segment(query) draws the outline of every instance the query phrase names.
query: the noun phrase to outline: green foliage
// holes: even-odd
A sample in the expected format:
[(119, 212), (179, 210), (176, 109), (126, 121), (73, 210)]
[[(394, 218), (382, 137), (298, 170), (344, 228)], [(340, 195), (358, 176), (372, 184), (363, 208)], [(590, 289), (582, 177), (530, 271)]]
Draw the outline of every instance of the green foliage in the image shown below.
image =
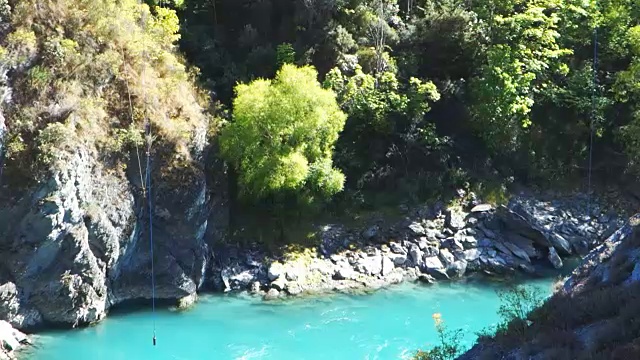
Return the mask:
[(44, 129), (40, 131), (37, 140), (39, 152), (37, 160), (40, 165), (47, 166), (54, 165), (56, 161), (60, 158), (60, 149), (66, 144), (71, 144), (75, 140), (71, 129), (63, 123), (49, 123)]
[(538, 288), (519, 285), (499, 292), (499, 296), (501, 303), (498, 312), (502, 322), (498, 326), (498, 331), (500, 332), (508, 330), (523, 335), (527, 329), (527, 320), (528, 316), (533, 310), (542, 305), (543, 299), (539, 289)]
[(276, 52), (277, 52), (277, 66), (280, 67), (285, 64), (293, 64), (295, 61), (295, 51), (292, 45), (288, 43), (278, 45)]
[(440, 314), (434, 314), (433, 316), (438, 336), (439, 344), (426, 351), (419, 350), (413, 358), (413, 360), (454, 360), (462, 353), (461, 338), (464, 332), (460, 329), (453, 331), (447, 330), (442, 319)]
[(554, 0), (540, 0), (536, 1), (489, 1), (481, 3), (479, 13), (487, 13), (486, 24), (489, 44), (485, 54), (485, 61), (480, 67), (480, 73), (471, 86), (473, 96), (472, 117), (482, 137), (493, 152), (515, 152), (521, 144), (522, 133), (533, 124), (531, 112), (537, 98), (541, 97), (551, 87), (555, 86), (553, 80), (557, 77), (565, 76), (569, 70), (563, 59), (571, 54), (571, 50), (562, 48), (557, 41), (560, 35), (558, 31), (559, 13), (562, 9), (561, 2)]
[(29, 80), (30, 86), (34, 88), (36, 91), (44, 89), (50, 82), (52, 78), (51, 72), (47, 68), (37, 65), (30, 69), (27, 76)]
[(8, 35), (0, 41), (0, 57), (14, 70), (11, 74), (12, 100), (4, 109), (9, 138), (7, 172), (17, 185), (26, 185), (25, 179), (33, 179), (54, 166), (60, 150), (86, 146), (126, 163), (130, 147), (140, 144), (139, 134), (146, 116), (151, 121), (157, 146), (169, 149), (163, 153), (188, 161), (190, 144), (197, 128), (205, 127), (208, 120), (203, 111), (202, 95), (194, 86), (181, 59), (175, 53), (175, 43), (179, 38), (179, 21), (175, 10), (156, 6), (152, 8), (135, 0), (66, 0), (42, 3), (35, 0), (14, 2)]
[(544, 299), (539, 289), (532, 286), (515, 285), (498, 292), (500, 300), (500, 306), (498, 312), (500, 319), (499, 324), (484, 329), (478, 333), (478, 342), (481, 343), (495, 336), (500, 339), (516, 337), (521, 340), (530, 333), (529, 331), (532, 318), (544, 303)]
[(616, 94), (620, 100), (625, 103), (631, 103), (634, 112), (631, 122), (620, 127), (619, 132), (619, 136), (624, 146), (625, 151), (629, 156), (630, 164), (637, 173), (638, 171), (638, 161), (640, 154), (640, 106), (638, 106), (640, 99), (640, 24), (629, 29), (627, 35), (628, 44), (631, 50), (633, 57), (628, 69), (621, 71), (618, 75), (615, 86)]
[(408, 152), (412, 152), (414, 148), (419, 148), (423, 154), (438, 147), (441, 140), (436, 136), (434, 126), (424, 120), (424, 115), (431, 109), (431, 104), (439, 100), (440, 96), (433, 82), (425, 82), (412, 77), (404, 87), (392, 72), (383, 72), (376, 76), (364, 73), (359, 65), (352, 76), (345, 75), (337, 68), (332, 69), (326, 76), (324, 86), (334, 90), (338, 95), (338, 100), (342, 108), (349, 116), (345, 130), (341, 137), (337, 156), (341, 167), (347, 171), (347, 179), (353, 177), (352, 181), (363, 188), (365, 179), (378, 171), (390, 157), (402, 159), (404, 173), (408, 172), (410, 165)]
[[(150, 118), (157, 143), (171, 149), (174, 164), (187, 164), (195, 130), (207, 127), (203, 109), (233, 108), (234, 114), (223, 115), (208, 127), (213, 138), (227, 119), (235, 119), (227, 128), (241, 135), (234, 151), (227, 133), (228, 156), (240, 171), (237, 180), (246, 199), (264, 205), (272, 201), (291, 204), (333, 197), (333, 207), (414, 201), (455, 186), (482, 188), (494, 202), (504, 201), (505, 185), (475, 184), (498, 178), (546, 185), (584, 175), (594, 133), (594, 168), (599, 176), (631, 170), (640, 175), (640, 14), (640, 2), (623, 0), (499, 0), (477, 1), (441, 0), (403, 1), (393, 0), (253, 1), (223, 0), (163, 1), (107, 0), (13, 1), (0, 0), (0, 12), (7, 34), (0, 41), (0, 60), (10, 68), (13, 99), (4, 113), (8, 123), (8, 167), (28, 173), (40, 150), (36, 138), (52, 123), (64, 124), (84, 144), (125, 161), (130, 148), (140, 144), (139, 132), (146, 117)], [(340, 135), (302, 136), (292, 129), (313, 133), (318, 126), (292, 125), (292, 119), (321, 117), (301, 99), (328, 99), (315, 85), (318, 80), (335, 93), (340, 109), (348, 116), (344, 126), (325, 125)], [(300, 80), (300, 89), (289, 93), (278, 81), (278, 70), (293, 64), (316, 68), (317, 76)], [(251, 121), (282, 127), (267, 129), (282, 139), (261, 137), (235, 124), (259, 107), (269, 109)], [(191, 71), (174, 51), (178, 42), (186, 57), (201, 69)], [(594, 80), (593, 29), (598, 26), (598, 59)], [(196, 78), (213, 93), (205, 94), (191, 85)], [(246, 142), (247, 156), (238, 152)]]
[(333, 147), (344, 124), (346, 116), (340, 111), (333, 93), (320, 87), (315, 69), (307, 66), (299, 68), (286, 63), (273, 80), (256, 80), (248, 84), (241, 84), (236, 87), (237, 96), (234, 100), (233, 122), (223, 129), (220, 140), (222, 154), (240, 173), (239, 181), (242, 195), (253, 200), (261, 199), (282, 193), (292, 193), (303, 194), (311, 200), (315, 195), (330, 196), (342, 190), (344, 178), (341, 172), (332, 166)]
[(7, 61), (10, 65), (16, 65), (25, 62), (34, 57), (37, 50), (37, 39), (35, 34), (32, 30), (24, 28), (19, 28), (8, 34), (6, 38), (6, 42), (4, 45), (5, 50), (8, 54)]

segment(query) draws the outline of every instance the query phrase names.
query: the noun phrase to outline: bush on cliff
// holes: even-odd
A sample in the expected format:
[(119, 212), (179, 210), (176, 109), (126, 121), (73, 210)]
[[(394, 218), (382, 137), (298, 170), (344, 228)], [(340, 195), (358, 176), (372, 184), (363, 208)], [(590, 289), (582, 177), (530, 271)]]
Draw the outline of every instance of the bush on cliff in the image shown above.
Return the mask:
[(61, 148), (83, 146), (96, 150), (107, 159), (126, 160), (130, 149), (143, 144), (144, 118), (150, 120), (156, 149), (161, 148), (177, 163), (188, 161), (195, 131), (206, 127), (207, 119), (202, 111), (208, 100), (193, 85), (192, 78), (183, 62), (175, 53), (175, 43), (180, 37), (176, 11), (156, 6), (150, 7), (135, 0), (70, 0), (48, 1), (29, 0), (9, 1), (8, 11), (9, 24), (7, 36), (0, 41), (0, 59), (11, 70), (7, 85), (11, 90), (11, 97), (4, 109), (8, 130), (7, 173), (12, 184), (22, 184), (54, 165)]

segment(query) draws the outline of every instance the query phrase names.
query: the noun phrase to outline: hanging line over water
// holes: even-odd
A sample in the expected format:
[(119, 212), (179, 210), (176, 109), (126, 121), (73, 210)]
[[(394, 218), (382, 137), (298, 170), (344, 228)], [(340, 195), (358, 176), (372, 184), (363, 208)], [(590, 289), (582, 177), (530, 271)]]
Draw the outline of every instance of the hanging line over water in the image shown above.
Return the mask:
[[(146, 73), (146, 69), (149, 60), (146, 45), (146, 36), (145, 29), (146, 23), (144, 2), (140, 0), (139, 4), (141, 11), (141, 29), (143, 54), (144, 60), (142, 81), (143, 102), (144, 106), (143, 110), (144, 118), (145, 135), (147, 147), (146, 149), (146, 191), (143, 192), (146, 196), (149, 221), (149, 243), (150, 249), (151, 271), (152, 311), (153, 333), (152, 342), (155, 347), (157, 342), (156, 335), (155, 286), (154, 251), (153, 232), (153, 212), (152, 201), (150, 159), (151, 157), (151, 127), (147, 111), (147, 95), (145, 83)], [(160, 0), (158, 5), (163, 7), (163, 1)], [(148, 5), (147, 7), (151, 12), (151, 9)], [(142, 184), (144, 190), (145, 184)]]

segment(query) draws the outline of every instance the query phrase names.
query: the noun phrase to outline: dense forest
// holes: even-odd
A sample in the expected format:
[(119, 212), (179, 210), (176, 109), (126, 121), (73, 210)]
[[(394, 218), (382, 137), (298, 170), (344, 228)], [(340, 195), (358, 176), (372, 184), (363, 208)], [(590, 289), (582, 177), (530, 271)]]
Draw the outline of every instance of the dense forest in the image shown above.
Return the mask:
[[(570, 182), (584, 188), (590, 162), (596, 178), (638, 174), (640, 145), (640, 3), (627, 0), (188, 0), (138, 2), (131, 0), (71, 1), (30, 1), (0, 0), (1, 68), (9, 70), (13, 100), (5, 112), (7, 135), (3, 155), (10, 183), (20, 184), (51, 161), (51, 149), (72, 141), (91, 141), (103, 156), (115, 162), (144, 141), (142, 120), (149, 117), (159, 143), (178, 149), (173, 162), (178, 167), (188, 156), (185, 139), (203, 117), (208, 117), (210, 142), (229, 166), (231, 195), (237, 206), (267, 214), (276, 207), (278, 215), (350, 207), (369, 208), (417, 200), (458, 188), (478, 191), (488, 182), (506, 186), (513, 182), (542, 185)], [(105, 12), (120, 13), (118, 24), (100, 22)], [(131, 24), (143, 23), (142, 33)]]

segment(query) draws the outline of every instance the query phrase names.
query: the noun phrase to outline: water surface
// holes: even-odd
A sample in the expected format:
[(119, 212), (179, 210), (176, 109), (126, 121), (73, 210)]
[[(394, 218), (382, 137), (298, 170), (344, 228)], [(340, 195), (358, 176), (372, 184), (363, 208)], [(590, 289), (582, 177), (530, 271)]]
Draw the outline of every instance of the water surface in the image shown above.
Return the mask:
[[(496, 323), (499, 303), (496, 291), (504, 285), (476, 282), (466, 282), (431, 285), (405, 284), (364, 296), (338, 295), (324, 298), (298, 299), (275, 305), (246, 297), (214, 295), (202, 296), (197, 306), (185, 312), (157, 311), (155, 316), (149, 311), (112, 315), (105, 321), (94, 327), (70, 331), (49, 332), (37, 336), (38, 347), (26, 358), (32, 360), (121, 360), (252, 359), (395, 359), (410, 358), (417, 348), (423, 348), (436, 341), (432, 314), (439, 313), (450, 328), (460, 328), (465, 330), (464, 345), (470, 345), (475, 339), (474, 332)], [(528, 284), (538, 287), (546, 295), (550, 294), (553, 277), (537, 280), (529, 280)], [(151, 346), (154, 321), (157, 334), (157, 347)]]

